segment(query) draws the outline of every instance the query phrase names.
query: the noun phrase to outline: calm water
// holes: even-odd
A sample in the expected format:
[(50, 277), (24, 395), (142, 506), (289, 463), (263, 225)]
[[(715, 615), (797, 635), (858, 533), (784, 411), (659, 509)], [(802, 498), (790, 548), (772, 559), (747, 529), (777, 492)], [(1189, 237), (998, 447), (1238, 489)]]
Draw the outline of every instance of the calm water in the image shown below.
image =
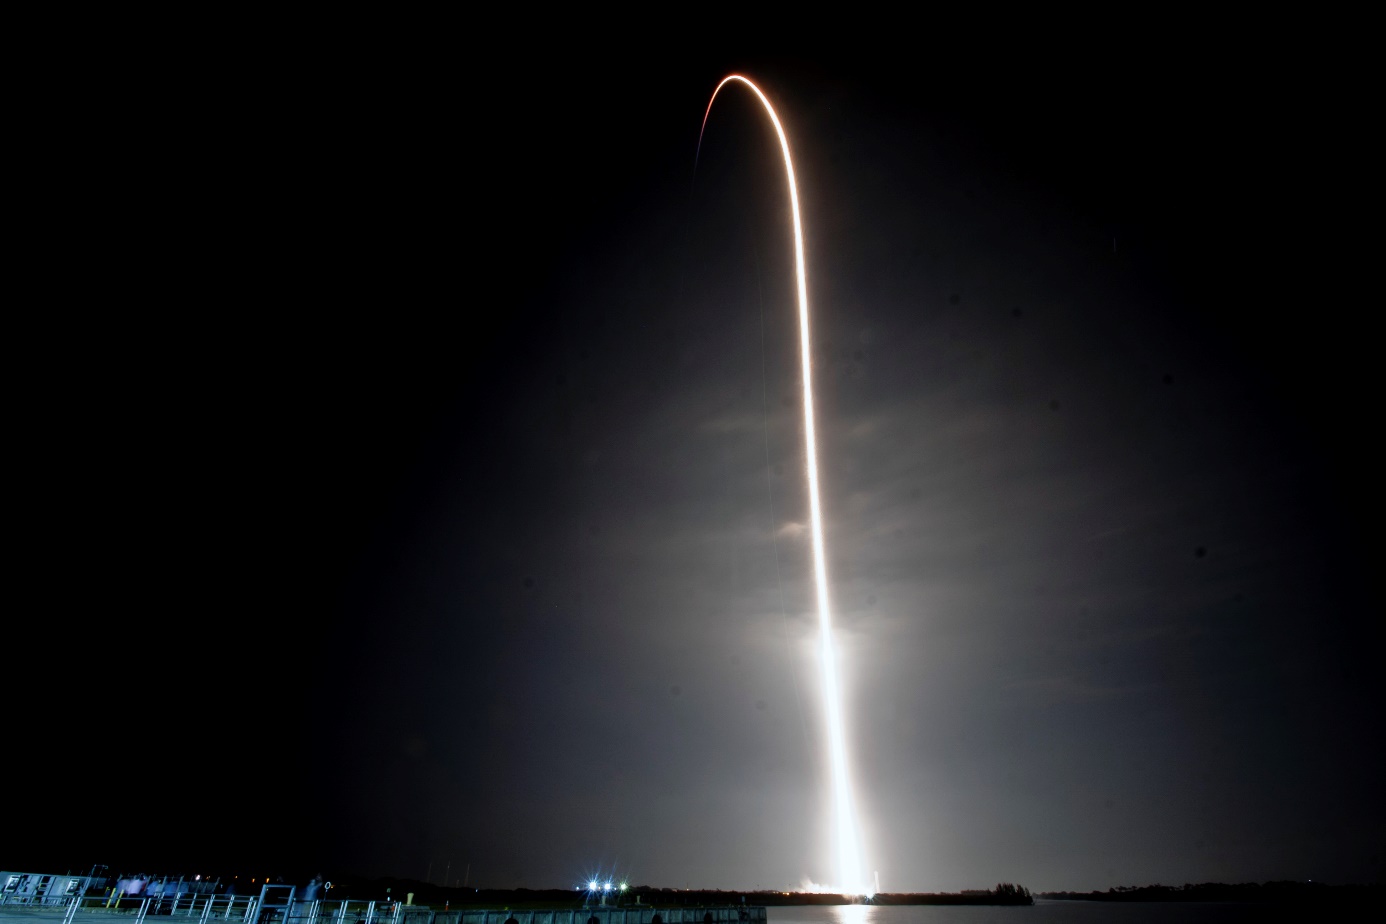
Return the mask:
[(768, 909), (769, 924), (1106, 924), (1241, 924), (1247, 922), (1289, 921), (1296, 919), (1282, 910), (1248, 904), (1053, 902), (1038, 900), (1033, 907), (950, 906), (902, 906), (772, 907)]

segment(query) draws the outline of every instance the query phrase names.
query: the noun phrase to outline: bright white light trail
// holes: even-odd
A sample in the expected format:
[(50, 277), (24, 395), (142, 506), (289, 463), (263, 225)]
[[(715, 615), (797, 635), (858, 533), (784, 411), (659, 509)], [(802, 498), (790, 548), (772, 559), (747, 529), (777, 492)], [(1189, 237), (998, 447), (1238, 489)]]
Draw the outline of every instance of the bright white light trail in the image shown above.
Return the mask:
[(809, 319), (803, 242), (797, 186), (786, 134), (771, 103), (753, 82), (741, 75), (729, 75), (719, 83), (708, 104), (699, 138), (699, 147), (713, 103), (722, 88), (733, 81), (745, 84), (762, 103), (777, 133), (783, 155), (792, 210), (801, 348), (807, 464), (815, 573), (820, 629), (820, 653), (829, 747), (834, 813), (838, 890), (845, 894), (868, 895), (876, 892), (865, 873), (847, 756), (847, 747), (826, 574), (825, 551), (820, 508), (810, 351)]

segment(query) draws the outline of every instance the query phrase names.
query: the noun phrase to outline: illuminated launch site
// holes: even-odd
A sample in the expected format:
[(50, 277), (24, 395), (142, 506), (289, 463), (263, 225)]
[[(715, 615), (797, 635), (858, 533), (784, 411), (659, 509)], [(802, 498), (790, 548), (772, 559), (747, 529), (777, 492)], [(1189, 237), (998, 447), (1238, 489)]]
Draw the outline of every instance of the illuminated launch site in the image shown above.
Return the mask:
[(796, 180), (787, 136), (771, 102), (751, 80), (737, 74), (723, 78), (712, 94), (700, 129), (699, 145), (714, 103), (722, 88), (733, 82), (744, 84), (759, 99), (775, 129), (783, 157), (792, 216), (801, 352), (804, 421), (814, 569), (819, 621), (819, 654), (829, 753), (832, 817), (831, 833), (836, 882), (824, 890), (851, 895), (871, 895), (877, 890), (867, 877), (851, 781), (844, 716), (827, 578), (816, 448), (814, 398), (810, 355), (810, 333), (803, 237)]

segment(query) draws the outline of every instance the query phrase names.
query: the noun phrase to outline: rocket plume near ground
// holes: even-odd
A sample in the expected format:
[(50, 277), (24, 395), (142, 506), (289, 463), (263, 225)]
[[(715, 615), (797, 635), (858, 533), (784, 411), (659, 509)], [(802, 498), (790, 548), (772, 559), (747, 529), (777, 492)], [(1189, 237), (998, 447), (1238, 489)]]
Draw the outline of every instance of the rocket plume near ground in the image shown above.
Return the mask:
[(713, 104), (722, 88), (735, 81), (747, 86), (762, 103), (778, 136), (785, 167), (792, 214), (801, 350), (808, 485), (809, 489), (813, 554), (820, 629), (820, 657), (829, 749), (833, 812), (833, 842), (838, 890), (845, 894), (870, 895), (876, 890), (866, 877), (849, 769), (844, 718), (826, 573), (825, 549), (820, 504), (810, 352), (810, 333), (803, 238), (797, 185), (786, 133), (770, 101), (752, 81), (740, 75), (729, 75), (718, 84), (708, 104), (699, 137), (699, 148)]

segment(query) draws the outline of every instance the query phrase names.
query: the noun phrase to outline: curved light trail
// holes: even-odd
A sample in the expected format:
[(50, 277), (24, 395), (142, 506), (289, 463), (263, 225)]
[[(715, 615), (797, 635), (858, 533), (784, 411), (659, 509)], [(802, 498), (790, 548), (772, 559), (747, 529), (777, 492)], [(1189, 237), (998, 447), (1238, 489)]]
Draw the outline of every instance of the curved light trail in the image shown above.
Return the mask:
[(733, 81), (746, 85), (762, 103), (777, 133), (784, 161), (792, 212), (801, 349), (807, 465), (813, 549), (820, 632), (820, 655), (828, 736), (832, 792), (837, 883), (834, 889), (850, 895), (869, 895), (876, 891), (866, 876), (847, 757), (847, 746), (827, 581), (824, 542), (820, 507), (810, 350), (810, 334), (803, 240), (797, 184), (786, 134), (770, 101), (752, 81), (738, 74), (724, 77), (711, 96), (700, 131), (699, 148), (711, 108), (722, 88)]

